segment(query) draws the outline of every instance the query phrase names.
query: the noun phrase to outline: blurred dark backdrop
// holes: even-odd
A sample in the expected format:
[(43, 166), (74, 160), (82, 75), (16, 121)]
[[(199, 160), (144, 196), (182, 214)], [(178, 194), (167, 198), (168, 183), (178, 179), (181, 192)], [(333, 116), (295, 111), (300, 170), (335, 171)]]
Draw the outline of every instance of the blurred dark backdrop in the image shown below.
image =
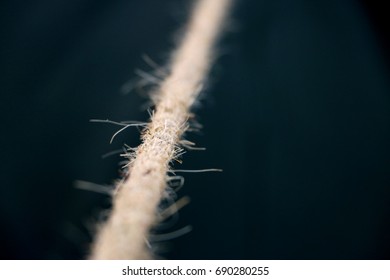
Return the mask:
[[(297, 1), (280, 0), (268, 1), (243, 0), (236, 3), (228, 30), (218, 48), (220, 56), (210, 76), (209, 84), (200, 107), (196, 110), (199, 122), (204, 126), (201, 133), (187, 135), (188, 139), (207, 147), (207, 151), (185, 153), (182, 168), (222, 168), (224, 173), (185, 174), (186, 183), (177, 196), (191, 196), (192, 202), (181, 211), (178, 221), (160, 232), (166, 233), (191, 224), (194, 231), (168, 242), (155, 244), (164, 258), (175, 259), (389, 259), (390, 255), (390, 160), (390, 110), (388, 69), (389, 43), (385, 27), (388, 23), (383, 4), (378, 1), (337, 0)], [(144, 53), (163, 66), (187, 17), (191, 1), (181, 0), (158, 1), (154, 0), (130, 1), (55, 0), (25, 1), (2, 0), (0, 4), (0, 82), (2, 122), (0, 196), (0, 256), (4, 259), (74, 259), (85, 258), (91, 238), (91, 229), (98, 219), (100, 211), (110, 206), (107, 196), (75, 188), (75, 181), (81, 180), (110, 185), (119, 175), (119, 156), (102, 159), (102, 154), (119, 148), (124, 144), (138, 145), (139, 131), (129, 128), (109, 146), (109, 139), (118, 127), (88, 122), (94, 118), (120, 120), (146, 120), (148, 116), (143, 107), (148, 100), (139, 93), (120, 94), (120, 88), (135, 76), (134, 69), (153, 70), (141, 57)]]

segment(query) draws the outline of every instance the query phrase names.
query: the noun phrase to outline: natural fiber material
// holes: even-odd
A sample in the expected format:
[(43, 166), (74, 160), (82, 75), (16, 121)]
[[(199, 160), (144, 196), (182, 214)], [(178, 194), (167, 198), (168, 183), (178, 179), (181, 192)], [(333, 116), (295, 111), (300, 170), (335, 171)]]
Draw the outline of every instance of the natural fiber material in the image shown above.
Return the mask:
[(191, 107), (197, 99), (204, 79), (210, 67), (213, 55), (212, 49), (220, 30), (231, 0), (200, 0), (194, 7), (193, 13), (181, 43), (178, 48), (173, 54), (170, 68), (171, 72), (161, 84), (154, 98), (156, 109), (147, 128), (143, 131), (142, 138), (143, 142), (136, 150), (130, 159), (128, 177), (120, 184), (118, 193), (114, 198), (112, 211), (107, 223), (102, 226), (93, 245), (91, 259), (144, 259), (152, 257), (146, 245), (149, 230), (156, 223), (156, 209), (164, 193), (170, 163), (176, 156), (180, 149), (178, 144), (182, 135), (186, 129)]

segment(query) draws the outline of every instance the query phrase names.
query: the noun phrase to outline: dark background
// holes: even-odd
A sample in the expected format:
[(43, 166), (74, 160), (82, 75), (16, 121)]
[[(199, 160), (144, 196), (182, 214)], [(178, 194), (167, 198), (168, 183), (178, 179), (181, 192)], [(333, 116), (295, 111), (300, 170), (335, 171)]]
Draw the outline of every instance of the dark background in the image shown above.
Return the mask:
[[(390, 259), (390, 160), (390, 110), (388, 69), (389, 47), (384, 4), (379, 1), (336, 0), (302, 1), (275, 0), (271, 1), (241, 0), (236, 3), (228, 30), (218, 48), (219, 57), (211, 73), (201, 107), (197, 108), (198, 121), (204, 126), (200, 133), (187, 135), (188, 139), (208, 148), (204, 151), (186, 153), (183, 158), (184, 164), (175, 168), (223, 168), (223, 173), (185, 174), (186, 183), (177, 196), (190, 196), (192, 202), (181, 211), (179, 219), (157, 232), (166, 233), (192, 224), (192, 232), (168, 242), (159, 242), (154, 246), (163, 258), (176, 259)], [(119, 175), (119, 156), (102, 159), (102, 154), (119, 148), (125, 143), (135, 147), (139, 142), (139, 132), (132, 127), (119, 135), (111, 146), (108, 141), (118, 127), (106, 124), (89, 123), (89, 118), (147, 121), (148, 115), (143, 108), (147, 101), (142, 92), (120, 93), (121, 87), (135, 77), (134, 70), (154, 71), (141, 57), (145, 54), (164, 66), (188, 15), (190, 1), (180, 0), (161, 1), (153, 0), (132, 1), (52, 0), (28, 1), (1, 0), (0, 5), (1, 178), (0, 183), (0, 256), (4, 259), (77, 259), (86, 257), (94, 225), (100, 218), (100, 211), (110, 206), (108, 196), (74, 188), (78, 179), (109, 186)]]

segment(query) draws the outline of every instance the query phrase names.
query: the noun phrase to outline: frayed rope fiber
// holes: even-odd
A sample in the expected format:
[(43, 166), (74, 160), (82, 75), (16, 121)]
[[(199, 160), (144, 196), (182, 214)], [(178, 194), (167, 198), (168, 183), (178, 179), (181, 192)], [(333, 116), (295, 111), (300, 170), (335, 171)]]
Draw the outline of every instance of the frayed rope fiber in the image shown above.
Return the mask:
[(170, 66), (170, 74), (163, 80), (154, 97), (156, 108), (149, 124), (142, 134), (142, 144), (137, 148), (129, 162), (129, 176), (119, 184), (118, 193), (114, 196), (112, 212), (106, 223), (102, 225), (96, 237), (91, 250), (90, 259), (149, 259), (153, 257), (146, 244), (149, 231), (156, 222), (156, 215), (157, 207), (164, 194), (170, 162), (175, 159), (180, 149), (178, 145), (181, 137), (188, 126), (187, 121), (190, 116), (190, 110), (197, 98), (203, 81), (209, 70), (213, 55), (213, 47), (223, 25), (224, 20), (231, 4), (231, 0), (198, 0), (194, 7), (191, 18), (180, 44), (173, 54)]

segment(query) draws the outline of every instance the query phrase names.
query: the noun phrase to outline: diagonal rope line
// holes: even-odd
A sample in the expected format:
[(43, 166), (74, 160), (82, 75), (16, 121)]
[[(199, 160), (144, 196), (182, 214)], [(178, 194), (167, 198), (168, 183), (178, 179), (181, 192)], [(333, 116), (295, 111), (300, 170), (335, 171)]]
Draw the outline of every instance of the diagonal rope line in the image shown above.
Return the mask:
[(169, 164), (181, 150), (178, 145), (182, 135), (188, 126), (187, 121), (190, 116), (190, 110), (199, 95), (199, 90), (209, 70), (213, 57), (213, 47), (220, 31), (232, 0), (199, 0), (194, 7), (190, 21), (181, 43), (173, 53), (170, 68), (170, 73), (161, 83), (156, 95), (152, 98), (156, 105), (156, 109), (149, 124), (142, 133), (142, 144), (138, 147), (130, 161), (129, 168), (129, 175), (118, 187), (119, 191), (114, 199), (111, 215), (106, 223), (102, 225), (93, 245), (90, 259), (144, 259), (152, 257), (145, 241), (149, 234), (150, 229), (156, 222), (156, 210), (166, 187), (166, 175), (169, 170)]

